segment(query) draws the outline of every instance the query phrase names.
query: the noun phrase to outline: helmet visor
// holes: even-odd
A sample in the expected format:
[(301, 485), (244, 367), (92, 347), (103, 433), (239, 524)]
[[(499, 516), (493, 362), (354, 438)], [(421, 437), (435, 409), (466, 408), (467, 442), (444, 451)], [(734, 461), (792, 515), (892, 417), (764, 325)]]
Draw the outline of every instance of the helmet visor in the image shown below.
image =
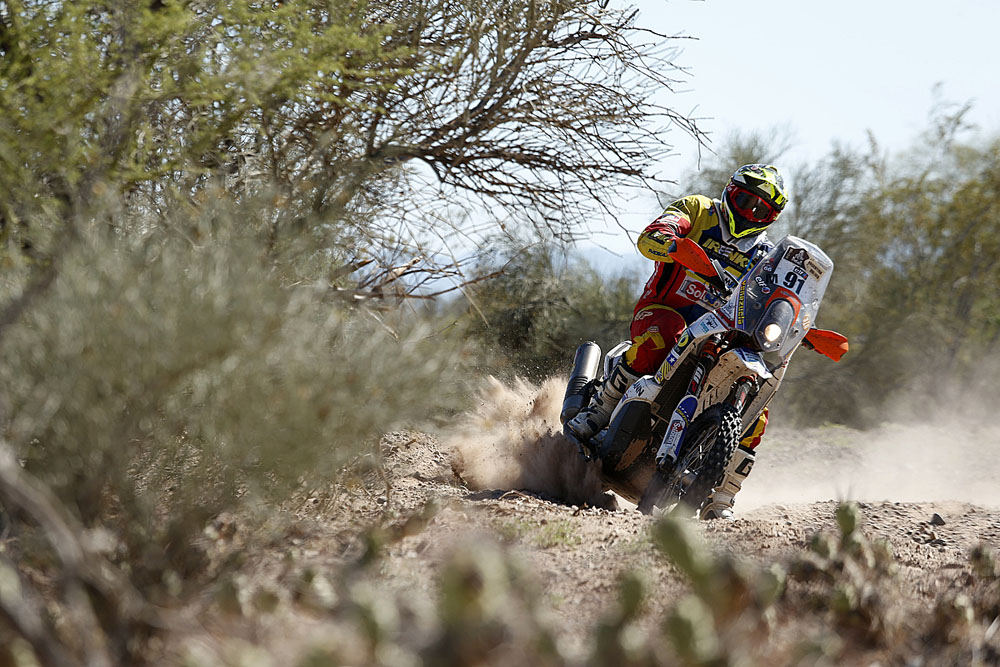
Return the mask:
[(754, 193), (731, 184), (727, 189), (729, 193), (729, 202), (736, 213), (752, 223), (763, 225), (767, 225), (774, 221), (780, 212), (762, 198)]

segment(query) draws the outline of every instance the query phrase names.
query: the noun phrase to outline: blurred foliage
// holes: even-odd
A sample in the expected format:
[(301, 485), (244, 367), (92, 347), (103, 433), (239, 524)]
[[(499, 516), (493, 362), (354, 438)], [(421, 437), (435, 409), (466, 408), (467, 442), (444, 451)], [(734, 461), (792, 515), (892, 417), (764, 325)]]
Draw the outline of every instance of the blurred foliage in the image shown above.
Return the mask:
[[(219, 237), (203, 250), (177, 239), (136, 244), (104, 240), (82, 241), (63, 259), (61, 275), (49, 293), (7, 331), (0, 352), (0, 378), (6, 422), (4, 437), (27, 471), (48, 485), (87, 525), (98, 521), (113, 527), (122, 541), (119, 554), (131, 567), (133, 579), (149, 592), (174, 568), (182, 580), (196, 585), (200, 564), (189, 547), (210, 518), (238, 504), (279, 501), (304, 483), (336, 478), (337, 471), (391, 426), (425, 420), (433, 410), (451, 403), (459, 386), (439, 381), (454, 357), (423, 329), (393, 331), (375, 321), (331, 307), (310, 288), (288, 289), (275, 279), (256, 245), (237, 236)], [(419, 388), (432, 382), (440, 389), (431, 393)]]
[[(388, 313), (352, 311), (315, 288), (285, 286), (254, 240), (216, 230), (200, 248), (180, 238), (115, 240), (86, 233), (61, 257), (59, 277), (5, 333), (0, 351), (0, 403), (3, 409), (3, 447), (18, 458), (17, 474), (53, 496), (43, 505), (0, 482), (0, 504), (14, 520), (8, 550), (18, 564), (34, 573), (32, 585), (71, 574), (77, 566), (64, 555), (69, 534), (81, 534), (82, 558), (95, 564), (100, 601), (94, 623), (78, 621), (81, 597), (55, 592), (55, 600), (67, 605), (66, 620), (40, 636), (43, 644), (77, 646), (80, 638), (101, 631), (115, 639), (106, 645), (113, 664), (141, 663), (147, 634), (160, 632), (154, 608), (189, 599), (246, 558), (241, 549), (224, 559), (212, 558), (214, 524), (226, 513), (239, 514), (243, 550), (266, 544), (274, 514), (308, 489), (337, 486), (362, 454), (376, 451), (380, 434), (396, 425), (425, 423), (435, 412), (461, 404), (455, 353), (461, 344), (442, 345), (444, 339), (422, 324)], [(65, 511), (67, 530), (55, 530), (38, 516)], [(80, 662), (100, 664), (92, 650)], [(266, 595), (253, 603), (267, 605)]]
[(791, 562), (789, 574), (795, 580), (807, 582), (820, 582), (820, 586), (811, 590), (808, 595), (814, 610), (827, 615), (840, 634), (854, 644), (867, 643), (878, 645), (891, 645), (898, 639), (903, 619), (894, 607), (898, 594), (893, 588), (895, 575), (898, 568), (893, 557), (891, 546), (885, 541), (871, 541), (861, 532), (859, 507), (854, 503), (844, 503), (837, 507), (836, 518), (840, 533), (839, 541), (824, 533), (816, 533), (811, 540), (810, 550)]
[(771, 567), (757, 569), (730, 555), (715, 556), (701, 542), (694, 532), (692, 522), (675, 516), (667, 516), (654, 525), (652, 535), (654, 543), (680, 570), (691, 584), (691, 593), (677, 602), (664, 620), (664, 630), (671, 642), (678, 664), (702, 666), (741, 664), (750, 655), (760, 656), (766, 645), (771, 626), (775, 619), (774, 606), (784, 593), (786, 576), (784, 568), (775, 562)]
[[(649, 99), (672, 80), (666, 39), (636, 27), (636, 13), (580, 1), (397, 2), (354, 0), (296, 2), (0, 0), (0, 530), (5, 590), (0, 605), (2, 660), (29, 653), (48, 664), (140, 664), (145, 640), (168, 625), (158, 608), (190, 601), (237, 564), (208, 557), (225, 515), (239, 515), (248, 549), (278, 511), (305, 489), (339, 484), (347, 467), (365, 457), (377, 469), (379, 436), (396, 425), (414, 425), (457, 408), (465, 396), (458, 364), (472, 357), (465, 342), (418, 303), (431, 291), (450, 291), (477, 278), (465, 268), (469, 240), (528, 222), (556, 236), (608, 200), (618, 182), (643, 180), (642, 169), (669, 148), (660, 130), (668, 123), (699, 135), (693, 123)], [(233, 615), (249, 604), (224, 580), (215, 595)], [(466, 216), (477, 204), (491, 215), (478, 229)], [(252, 604), (272, 608), (274, 598), (264, 591)], [(308, 596), (323, 599), (317, 577)]]

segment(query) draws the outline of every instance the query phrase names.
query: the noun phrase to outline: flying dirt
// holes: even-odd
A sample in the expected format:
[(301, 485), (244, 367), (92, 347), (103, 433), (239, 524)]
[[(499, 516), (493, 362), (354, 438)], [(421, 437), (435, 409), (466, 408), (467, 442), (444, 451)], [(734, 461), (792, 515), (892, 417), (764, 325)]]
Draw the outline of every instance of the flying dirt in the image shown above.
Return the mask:
[[(736, 521), (692, 522), (711, 549), (762, 565), (795, 558), (815, 543), (817, 533), (837, 534), (836, 508), (845, 500), (859, 503), (863, 533), (891, 552), (891, 589), (879, 599), (905, 616), (882, 640), (841, 644), (832, 664), (870, 664), (878, 659), (901, 664), (916, 654), (941, 658), (917, 664), (961, 664), (970, 654), (953, 657), (954, 642), (935, 647), (916, 618), (940, 616), (941, 603), (976, 595), (983, 582), (974, 575), (969, 556), (982, 545), (994, 549), (1000, 546), (1000, 494), (996, 450), (999, 439), (995, 427), (938, 422), (935, 426), (887, 425), (868, 433), (830, 425), (801, 431), (774, 429), (766, 434), (756, 465), (736, 501)], [(650, 602), (652, 616), (668, 608), (687, 587), (675, 570), (636, 547), (655, 521), (601, 492), (597, 464), (585, 461), (560, 434), (559, 410), (566, 379), (553, 377), (537, 388), (523, 381), (505, 385), (491, 378), (480, 394), (477, 408), (432, 446), (447, 450), (456, 476), (469, 491), (462, 517), (442, 520), (437, 527), (455, 538), (470, 525), (512, 533), (541, 579), (572, 645), (585, 646), (589, 629), (608, 611), (614, 583), (628, 567), (641, 568), (651, 579), (657, 594)], [(826, 626), (811, 608), (799, 618), (783, 618), (787, 640)], [(978, 651), (998, 639), (989, 617), (980, 630)], [(545, 527), (560, 526), (560, 532), (548, 539), (539, 538)]]

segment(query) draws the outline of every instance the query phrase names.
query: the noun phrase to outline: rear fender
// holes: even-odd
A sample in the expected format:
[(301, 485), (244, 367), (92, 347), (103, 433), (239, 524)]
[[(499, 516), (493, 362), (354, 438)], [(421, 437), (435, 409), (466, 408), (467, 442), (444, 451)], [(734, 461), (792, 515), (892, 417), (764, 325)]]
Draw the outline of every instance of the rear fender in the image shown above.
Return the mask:
[(660, 391), (661, 387), (652, 376), (643, 376), (629, 387), (612, 414), (608, 428), (599, 448), (598, 456), (603, 462), (606, 471), (623, 472), (635, 464), (639, 457), (649, 446), (653, 437), (651, 404)]
[(648, 449), (653, 437), (651, 422), (650, 403), (639, 400), (634, 400), (627, 404), (620, 405), (610, 423), (607, 433), (602, 442), (598, 454), (603, 464), (605, 472), (623, 473), (636, 462), (641, 454)]
[(614, 420), (616, 415), (630, 403), (637, 402), (643, 403), (648, 405), (653, 401), (658, 394), (662, 386), (657, 382), (653, 376), (646, 375), (642, 377), (631, 385), (627, 390), (610, 418)]

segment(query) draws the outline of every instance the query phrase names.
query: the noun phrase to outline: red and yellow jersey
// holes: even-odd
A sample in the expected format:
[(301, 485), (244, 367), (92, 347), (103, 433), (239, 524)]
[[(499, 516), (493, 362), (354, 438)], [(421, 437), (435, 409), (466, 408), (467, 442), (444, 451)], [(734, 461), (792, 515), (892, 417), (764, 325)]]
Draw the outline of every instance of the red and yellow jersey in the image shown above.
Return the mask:
[(670, 259), (668, 253), (671, 242), (680, 237), (690, 238), (704, 248), (710, 258), (718, 260), (729, 273), (739, 279), (772, 245), (763, 234), (726, 243), (716, 208), (717, 202), (702, 195), (691, 195), (675, 201), (641, 233), (637, 243), (638, 248), (644, 256), (656, 262), (654, 269), (635, 308), (635, 312), (654, 304), (664, 305), (678, 311), (689, 324), (708, 309), (704, 300), (707, 286), (705, 280)]

